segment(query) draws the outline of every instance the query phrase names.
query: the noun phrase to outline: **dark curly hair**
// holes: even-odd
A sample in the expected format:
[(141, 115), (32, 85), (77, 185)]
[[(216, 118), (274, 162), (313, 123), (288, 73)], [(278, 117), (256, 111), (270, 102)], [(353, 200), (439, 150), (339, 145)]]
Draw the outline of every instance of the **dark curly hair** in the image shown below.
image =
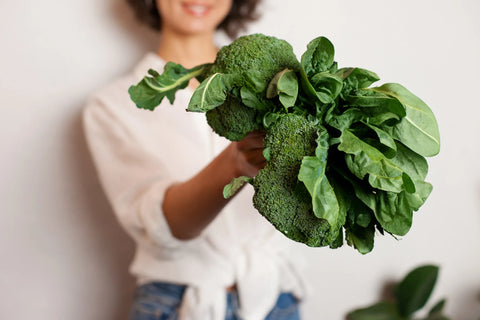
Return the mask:
[[(258, 19), (259, 15), (257, 11), (257, 7), (261, 0), (232, 0), (232, 8), (226, 17), (217, 28), (224, 31), (232, 40), (237, 36), (239, 32), (245, 30), (247, 24)], [(138, 20), (155, 30), (160, 31), (161, 29), (161, 17), (156, 4), (156, 0), (126, 0), (128, 4), (132, 7)]]

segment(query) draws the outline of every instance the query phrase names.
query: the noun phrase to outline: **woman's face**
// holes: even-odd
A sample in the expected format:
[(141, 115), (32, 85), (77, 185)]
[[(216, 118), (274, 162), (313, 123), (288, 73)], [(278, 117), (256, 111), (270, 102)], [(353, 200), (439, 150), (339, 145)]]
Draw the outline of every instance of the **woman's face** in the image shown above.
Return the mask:
[(211, 33), (215, 31), (217, 27), (227, 15), (232, 5), (232, 0), (156, 0), (157, 4), (162, 20), (162, 31), (172, 31), (187, 35), (206, 33)]

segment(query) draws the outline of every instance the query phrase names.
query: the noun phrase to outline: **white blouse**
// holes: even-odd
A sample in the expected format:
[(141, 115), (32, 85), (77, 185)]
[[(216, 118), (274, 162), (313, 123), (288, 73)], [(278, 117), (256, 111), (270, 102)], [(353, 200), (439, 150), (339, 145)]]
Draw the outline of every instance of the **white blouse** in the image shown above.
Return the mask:
[(203, 168), (228, 145), (229, 141), (216, 135), (208, 125), (204, 114), (185, 112), (193, 90), (187, 88), (177, 92), (173, 107), (166, 98), (153, 112), (136, 108), (128, 94), (128, 87), (139, 82), (149, 68), (162, 72), (165, 63), (156, 55), (150, 52), (132, 72), (99, 91), (89, 99), (83, 115), (85, 135), (102, 185), (120, 223), (136, 243), (136, 253), (130, 269), (140, 284), (157, 281), (188, 285), (180, 310), (180, 319), (224, 320), (226, 304), (225, 288), (237, 284), (241, 315), (247, 320), (263, 319), (274, 305), (280, 292), (290, 291), (300, 299), (304, 297), (304, 286), (289, 251), (294, 243), (275, 229), (252, 205), (253, 187), (247, 186), (236, 195), (200, 236), (192, 240), (179, 240), (172, 236), (162, 211), (163, 196), (168, 186), (175, 182), (187, 180)]

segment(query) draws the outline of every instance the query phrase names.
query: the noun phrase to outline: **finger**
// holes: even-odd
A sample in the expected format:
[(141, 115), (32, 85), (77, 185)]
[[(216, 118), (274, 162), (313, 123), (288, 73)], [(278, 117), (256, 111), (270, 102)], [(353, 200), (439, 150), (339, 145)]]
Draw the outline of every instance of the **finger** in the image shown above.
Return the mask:
[(259, 150), (257, 151), (252, 151), (246, 152), (244, 153), (244, 157), (245, 161), (251, 164), (256, 165), (266, 162), (265, 156), (264, 158), (263, 153)]
[(242, 140), (238, 142), (238, 149), (241, 150), (246, 150), (263, 149), (264, 145), (263, 141), (263, 137), (261, 136), (253, 137), (247, 137)]
[(265, 137), (266, 133), (266, 131), (264, 130), (254, 130), (256, 131), (251, 131), (248, 135), (247, 133), (247, 138), (248, 136), (255, 137)]

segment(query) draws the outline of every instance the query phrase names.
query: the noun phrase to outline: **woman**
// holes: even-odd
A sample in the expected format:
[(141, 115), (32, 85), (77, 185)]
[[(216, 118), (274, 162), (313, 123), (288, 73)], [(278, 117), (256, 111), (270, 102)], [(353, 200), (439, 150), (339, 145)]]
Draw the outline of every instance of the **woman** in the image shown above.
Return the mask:
[(150, 68), (161, 71), (166, 61), (178, 62), (187, 68), (214, 60), (218, 49), (213, 41), (216, 29), (221, 29), (231, 36), (248, 21), (252, 19), (258, 1), (212, 0), (159, 0), (155, 1), (128, 1), (151, 26), (161, 29), (161, 38), (157, 53), (149, 53), (131, 73), (96, 93), (89, 101), (84, 113), (84, 124), (87, 140), (102, 184), (120, 222), (136, 243), (136, 254), (130, 270), (137, 277), (138, 287), (129, 319), (299, 319), (298, 300), (303, 296), (303, 287), (288, 252), (291, 242), (269, 224), (252, 206), (252, 189), (247, 187), (231, 200), (225, 200), (222, 195), (223, 187), (235, 177), (244, 175), (255, 176), (265, 163), (262, 153), (264, 133), (253, 132), (240, 142), (230, 142), (212, 133), (203, 115), (184, 112), (193, 90), (198, 84), (192, 81), (188, 88), (177, 93), (174, 106), (170, 106), (167, 101), (153, 112), (137, 109), (129, 98), (127, 90), (129, 86), (138, 82)]

